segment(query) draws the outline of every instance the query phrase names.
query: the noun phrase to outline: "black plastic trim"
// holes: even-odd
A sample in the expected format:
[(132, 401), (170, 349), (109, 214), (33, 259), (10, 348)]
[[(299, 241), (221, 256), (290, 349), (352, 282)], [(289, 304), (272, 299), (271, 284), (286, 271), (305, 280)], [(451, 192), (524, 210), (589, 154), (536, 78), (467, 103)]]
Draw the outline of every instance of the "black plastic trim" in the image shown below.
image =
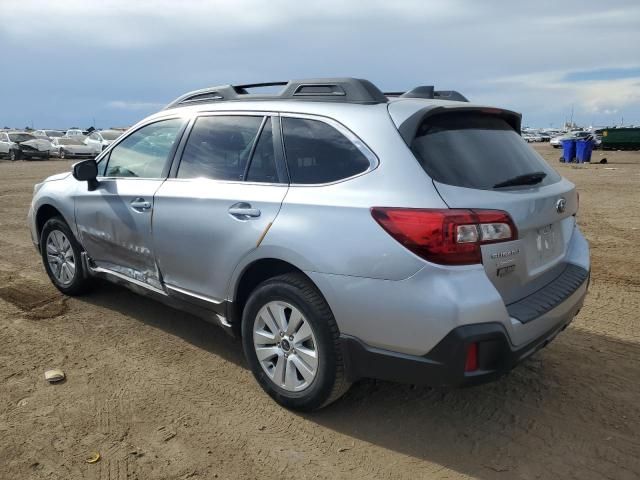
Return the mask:
[[(503, 325), (496, 322), (467, 325), (455, 328), (448, 334), (425, 356), (417, 356), (394, 352), (369, 346), (355, 337), (341, 334), (341, 339), (347, 377), (351, 382), (363, 378), (373, 378), (387, 381), (443, 387), (457, 387), (474, 385), (492, 381), (507, 373), (520, 362), (551, 342), (557, 334), (568, 326), (581, 307), (577, 305), (575, 310), (567, 318), (534, 340), (523, 346), (515, 348), (511, 344), (507, 333)], [(464, 369), (467, 346), (472, 343), (478, 343), (478, 370), (466, 373)]]
[[(322, 78), (298, 80), (292, 80), (288, 82), (274, 82), (240, 85), (225, 85), (206, 88), (186, 93), (175, 100), (164, 108), (168, 109), (195, 104), (225, 101), (262, 100), (298, 100), (366, 104), (385, 103), (389, 101), (380, 90), (370, 81), (363, 79), (345, 77), (343, 78)], [(247, 92), (248, 88), (275, 86), (285, 86), (280, 94), (251, 94)]]
[(550, 311), (563, 302), (577, 290), (589, 277), (589, 272), (585, 269), (579, 266), (572, 264), (568, 264), (563, 272), (555, 279), (539, 290), (528, 296), (514, 303), (507, 305), (507, 310), (510, 316), (518, 320), (522, 323), (527, 323)]

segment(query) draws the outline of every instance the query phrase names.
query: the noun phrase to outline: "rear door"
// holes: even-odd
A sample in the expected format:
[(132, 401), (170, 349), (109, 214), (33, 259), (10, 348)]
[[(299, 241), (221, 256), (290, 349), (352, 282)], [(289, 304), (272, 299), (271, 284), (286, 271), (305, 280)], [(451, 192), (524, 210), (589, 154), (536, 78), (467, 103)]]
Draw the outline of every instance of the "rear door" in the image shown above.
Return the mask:
[[(493, 209), (509, 212), (517, 228), (518, 236), (516, 241), (482, 245), (483, 264), (488, 275), (508, 305), (534, 292), (559, 275), (563, 268), (563, 263), (575, 224), (574, 214), (577, 210), (577, 196), (574, 185), (557, 174), (520, 136), (507, 119), (499, 114), (468, 110), (457, 112), (454, 110), (426, 117), (421, 124), (411, 145), (412, 151), (430, 177), (442, 198), (450, 208)], [(523, 180), (509, 183), (526, 183), (521, 185), (508, 185), (509, 181), (519, 177)]]
[(180, 160), (172, 169), (172, 174), (156, 193), (153, 222), (154, 245), (165, 286), (173, 293), (195, 303), (204, 303), (213, 308), (224, 300), (231, 275), (241, 259), (257, 247), (277, 215), (288, 188), (285, 171), (283, 167), (277, 115), (258, 113), (225, 113), (203, 115), (196, 118), (179, 154)]

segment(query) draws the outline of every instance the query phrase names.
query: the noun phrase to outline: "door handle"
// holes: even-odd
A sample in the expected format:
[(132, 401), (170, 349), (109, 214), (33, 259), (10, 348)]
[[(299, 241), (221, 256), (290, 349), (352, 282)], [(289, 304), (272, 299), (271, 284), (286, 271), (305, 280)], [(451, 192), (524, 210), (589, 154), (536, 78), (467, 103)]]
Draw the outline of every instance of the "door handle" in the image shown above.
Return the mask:
[(241, 219), (258, 218), (261, 214), (261, 210), (254, 208), (252, 208), (250, 204), (245, 202), (240, 202), (233, 205), (228, 209), (228, 213), (232, 216)]
[(151, 209), (151, 203), (147, 201), (142, 198), (137, 198), (130, 203), (131, 208), (135, 209), (136, 210), (147, 210)]

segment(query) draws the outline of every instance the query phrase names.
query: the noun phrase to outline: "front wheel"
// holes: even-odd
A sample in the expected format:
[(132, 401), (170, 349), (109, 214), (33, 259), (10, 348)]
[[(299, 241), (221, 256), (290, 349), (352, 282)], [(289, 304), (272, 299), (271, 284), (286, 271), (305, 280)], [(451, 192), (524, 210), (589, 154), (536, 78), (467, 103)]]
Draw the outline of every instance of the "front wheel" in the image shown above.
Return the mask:
[(303, 274), (286, 274), (268, 280), (259, 285), (251, 294), (244, 309), (242, 324), (242, 331), (244, 351), (254, 376), (263, 389), (277, 402), (287, 408), (304, 411), (311, 411), (322, 407), (336, 400), (346, 392), (350, 386), (345, 377), (342, 353), (340, 348), (338, 327), (328, 305), (316, 287)]
[(54, 286), (64, 294), (73, 296), (83, 294), (91, 287), (91, 279), (87, 276), (81, 261), (81, 255), (82, 249), (67, 224), (60, 217), (53, 217), (46, 222), (42, 230), (40, 240), (40, 248), (44, 266), (47, 273)]
[(9, 153), (9, 160), (14, 161), (18, 160), (20, 156), (18, 152), (15, 149), (11, 149)]
[(59, 158), (61, 159), (65, 159), (66, 157), (66, 153), (65, 151), (61, 149), (59, 153)]

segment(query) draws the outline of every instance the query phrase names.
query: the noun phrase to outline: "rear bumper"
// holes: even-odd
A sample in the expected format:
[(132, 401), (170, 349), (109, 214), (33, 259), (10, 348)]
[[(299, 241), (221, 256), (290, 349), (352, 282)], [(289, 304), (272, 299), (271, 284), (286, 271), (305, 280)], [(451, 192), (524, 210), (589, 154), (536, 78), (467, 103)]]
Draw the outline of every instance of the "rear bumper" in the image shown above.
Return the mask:
[[(348, 378), (352, 381), (362, 378), (373, 378), (390, 381), (437, 386), (456, 387), (483, 383), (494, 380), (507, 373), (519, 363), (548, 344), (569, 325), (582, 306), (589, 282), (588, 277), (579, 288), (557, 308), (563, 313), (555, 317), (557, 322), (542, 334), (523, 345), (514, 346), (504, 325), (498, 322), (479, 323), (461, 326), (453, 329), (432, 349), (424, 356), (410, 355), (372, 347), (352, 336), (341, 335), (344, 360)], [(465, 372), (465, 363), (467, 348), (471, 343), (478, 343), (478, 369), (472, 372)]]

